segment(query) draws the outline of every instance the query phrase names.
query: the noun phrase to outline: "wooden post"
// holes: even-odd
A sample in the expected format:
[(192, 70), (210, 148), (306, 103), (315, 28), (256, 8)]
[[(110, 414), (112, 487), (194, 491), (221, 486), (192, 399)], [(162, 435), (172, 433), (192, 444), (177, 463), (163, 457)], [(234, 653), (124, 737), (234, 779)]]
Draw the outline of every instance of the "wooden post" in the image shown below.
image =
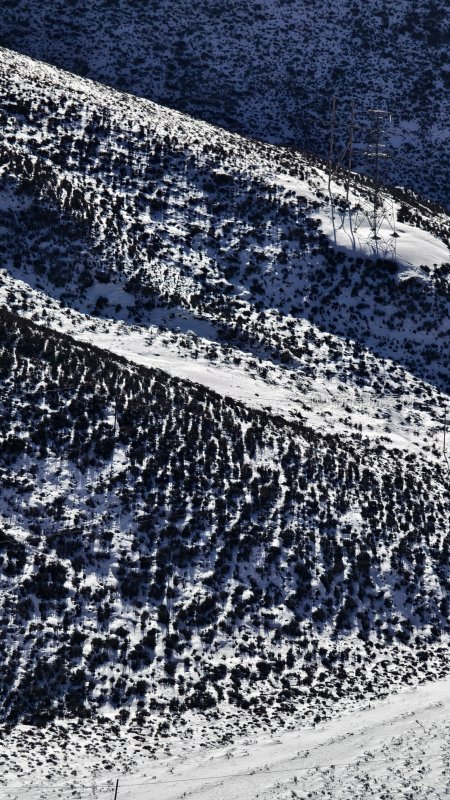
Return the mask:
[(114, 800), (117, 800), (118, 795), (119, 779), (117, 779), (116, 782), (115, 791)]

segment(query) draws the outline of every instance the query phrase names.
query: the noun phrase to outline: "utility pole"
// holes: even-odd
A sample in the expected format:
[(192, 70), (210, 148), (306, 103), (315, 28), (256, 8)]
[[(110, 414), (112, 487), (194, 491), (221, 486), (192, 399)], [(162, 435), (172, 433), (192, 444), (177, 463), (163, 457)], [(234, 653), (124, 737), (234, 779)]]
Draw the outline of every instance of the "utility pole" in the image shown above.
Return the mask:
[(331, 178), (333, 169), (334, 147), (335, 132), (336, 114), (336, 96), (333, 96), (332, 100), (331, 113), (330, 139), (329, 148), (329, 166), (328, 185), (328, 189), (331, 193)]
[(447, 412), (445, 408), (444, 413), (444, 425), (443, 434), (444, 438), (443, 443), (443, 451), (445, 462), (446, 460), (447, 467), (450, 473), (450, 464), (447, 453), (446, 435), (447, 429)]
[(117, 800), (118, 795), (119, 779), (116, 779), (116, 784), (115, 789), (114, 800)]
[(116, 438), (117, 422), (117, 406), (118, 398), (116, 393), (114, 400), (114, 416), (113, 439), (113, 448), (111, 456), (110, 473), (110, 481), (112, 480), (113, 474), (114, 453), (115, 447)]
[(348, 155), (347, 177), (346, 196), (346, 203), (348, 207), (349, 201), (350, 177), (352, 168), (353, 150), (354, 130), (355, 120), (355, 102), (356, 101), (352, 100), (351, 107), (351, 111), (350, 130), (349, 134)]

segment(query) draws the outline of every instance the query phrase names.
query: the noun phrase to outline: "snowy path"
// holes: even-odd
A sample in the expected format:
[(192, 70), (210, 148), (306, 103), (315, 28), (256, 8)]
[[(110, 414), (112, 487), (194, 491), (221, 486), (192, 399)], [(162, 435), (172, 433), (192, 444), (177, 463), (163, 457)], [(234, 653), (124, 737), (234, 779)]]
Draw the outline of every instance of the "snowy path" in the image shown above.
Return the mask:
[[(278, 738), (244, 740), (239, 746), (205, 751), (199, 755), (176, 759), (169, 765), (146, 771), (122, 782), (121, 798), (172, 800), (184, 797), (229, 800), (236, 799), (304, 797), (314, 791), (313, 797), (347, 798), (360, 796), (358, 788), (366, 785), (366, 797), (383, 797), (383, 791), (391, 792), (385, 797), (440, 797), (450, 790), (450, 767), (447, 759), (450, 746), (450, 679), (400, 694), (374, 708), (357, 711), (321, 727), (280, 734)], [(413, 796), (405, 793), (414, 790)]]
[[(330, 378), (316, 365), (315, 374), (304, 374), (301, 363), (292, 368), (285, 368), (235, 348), (228, 347), (226, 351), (208, 336), (207, 329), (212, 325), (206, 320), (184, 320), (184, 332), (161, 331), (158, 326), (142, 327), (115, 320), (107, 320), (62, 307), (58, 302), (26, 283), (3, 272), (0, 283), (0, 303), (8, 304), (8, 293), (32, 299), (31, 310), (21, 314), (40, 325), (45, 324), (80, 341), (85, 342), (139, 365), (159, 369), (171, 376), (202, 385), (225, 397), (231, 398), (253, 408), (265, 410), (289, 420), (299, 419), (314, 429), (353, 436), (357, 427), (374, 443), (382, 436), (386, 446), (426, 451), (428, 457), (441, 459), (443, 406), (447, 405), (449, 414), (448, 398), (435, 394), (434, 402), (419, 402), (423, 387), (410, 375), (408, 379), (410, 393), (402, 394), (399, 408), (399, 398), (390, 394), (377, 394)], [(212, 346), (216, 355), (212, 359), (209, 351)], [(389, 375), (389, 363), (384, 367)]]
[[(284, 800), (288, 798), (326, 798), (344, 800), (369, 797), (377, 800), (443, 798), (450, 793), (450, 678), (403, 692), (370, 708), (357, 709), (316, 728), (299, 728), (274, 735), (254, 734), (224, 746), (212, 747), (206, 741), (194, 747), (172, 736), (170, 743), (171, 755), (150, 759), (143, 754), (141, 741), (145, 741), (145, 731), (140, 731), (140, 741), (128, 741), (128, 754), (121, 750), (116, 755), (116, 774), (119, 778), (118, 800), (176, 800), (186, 797), (195, 800)], [(42, 800), (47, 797), (112, 798), (113, 775), (93, 766), (92, 753), (96, 746), (86, 733), (82, 736), (68, 741), (63, 750), (53, 750), (50, 761), (22, 780), (10, 773), (1, 795), (6, 800)], [(132, 753), (137, 767), (128, 772), (124, 771), (122, 759)], [(45, 787), (43, 771), (52, 776)], [(33, 751), (26, 751), (29, 762), (33, 761)]]

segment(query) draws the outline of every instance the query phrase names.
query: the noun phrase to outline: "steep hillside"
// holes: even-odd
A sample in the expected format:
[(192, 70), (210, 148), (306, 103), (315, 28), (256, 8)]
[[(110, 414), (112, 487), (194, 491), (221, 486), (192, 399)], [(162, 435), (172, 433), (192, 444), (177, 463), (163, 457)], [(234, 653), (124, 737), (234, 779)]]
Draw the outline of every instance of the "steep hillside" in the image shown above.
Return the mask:
[(197, 748), (190, 746), (173, 732), (170, 738), (161, 737), (158, 752), (150, 754), (148, 740), (139, 726), (124, 730), (108, 721), (99, 726), (92, 720), (79, 727), (72, 719), (47, 725), (44, 738), (29, 726), (19, 725), (7, 739), (0, 742), (1, 786), (7, 800), (40, 800), (44, 797), (83, 800), (114, 796), (116, 776), (121, 766), (118, 796), (124, 800), (146, 800), (154, 794), (161, 800), (179, 800), (180, 796), (202, 797), (206, 800), (234, 800), (238, 796), (246, 800), (291, 800), (307, 798), (311, 800), (396, 800), (413, 796), (415, 800), (426, 800), (430, 797), (444, 797), (448, 793), (450, 774), (448, 754), (450, 743), (450, 682), (449, 678), (413, 688), (406, 688), (396, 696), (370, 704), (319, 725), (288, 725), (277, 733), (249, 731), (244, 724), (238, 739), (232, 742), (225, 735), (222, 743), (209, 743), (206, 731)]
[[(222, 2), (132, 2), (124, 0), (69, 3), (57, 0), (3, 0), (0, 24), (0, 44), (31, 56), (178, 109), (221, 126), (267, 141), (292, 144), (322, 156), (327, 155), (330, 99), (335, 93), (340, 100), (339, 126), (341, 138), (350, 115), (349, 102), (353, 96), (357, 105), (358, 141), (361, 153), (365, 142), (365, 113), (369, 107), (386, 108), (394, 114), (390, 137), (395, 155), (387, 172), (389, 183), (409, 186), (448, 205), (450, 184), (448, 140), (450, 65), (448, 54), (450, 34), (446, 0), (390, 0), (370, 0), (364, 3), (342, 0), (331, 5), (323, 0), (270, 0)], [(361, 157), (358, 169), (365, 169)]]
[[(448, 673), (449, 475), (444, 447), (444, 420), (449, 414), (449, 218), (440, 208), (400, 189), (392, 197), (397, 237), (387, 225), (375, 241), (359, 215), (375, 199), (372, 182), (353, 174), (346, 201), (345, 175), (334, 176), (331, 201), (323, 164), (298, 152), (252, 141), (1, 49), (0, 240), (2, 248), (0, 282), (2, 532), (1, 716), (6, 722), (46, 723), (53, 717), (90, 715), (144, 725), (148, 735), (168, 733), (167, 709), (173, 725), (188, 736), (205, 729), (219, 741), (246, 721), (273, 729), (291, 720), (318, 720), (359, 701)], [(395, 237), (397, 259), (386, 258)]]
[(206, 713), (220, 731), (228, 714), (240, 707), (264, 725), (284, 724), (285, 716), (321, 718), (339, 705), (386, 694), (396, 686), (444, 675), (447, 668), (449, 565), (449, 477), (445, 467), (401, 450), (390, 452), (355, 432), (352, 438), (316, 433), (303, 425), (249, 409), (192, 384), (170, 379), (162, 372), (136, 367), (1, 311), (1, 462), (3, 527), (0, 544), (2, 572), (1, 718), (44, 723), (55, 715), (115, 712), (122, 721), (138, 719), (152, 732), (165, 732), (163, 710), (169, 706), (177, 721), (187, 711)]
[[(257, 144), (143, 101), (139, 101), (4, 51), (0, 62), (0, 82), (4, 96), (2, 122), (5, 132), (0, 151), (2, 182), (2, 237), (8, 273), (85, 312), (142, 323), (163, 322), (161, 308), (172, 309), (163, 319), (166, 326), (191, 329), (208, 339), (236, 346), (257, 357), (300, 366), (304, 351), (305, 321), (338, 337), (333, 346), (341, 352), (343, 338), (355, 340), (382, 358), (392, 359), (416, 375), (445, 390), (449, 384), (449, 217), (431, 206), (426, 207), (409, 194), (397, 194), (397, 267), (383, 256), (383, 242), (371, 242), (364, 227), (355, 232), (357, 208), (369, 202), (372, 189), (356, 176), (346, 207), (343, 175), (332, 183), (339, 206), (330, 206), (326, 175), (321, 166), (298, 153)], [(335, 238), (347, 230), (343, 246)], [(393, 231), (384, 231), (386, 243)]]

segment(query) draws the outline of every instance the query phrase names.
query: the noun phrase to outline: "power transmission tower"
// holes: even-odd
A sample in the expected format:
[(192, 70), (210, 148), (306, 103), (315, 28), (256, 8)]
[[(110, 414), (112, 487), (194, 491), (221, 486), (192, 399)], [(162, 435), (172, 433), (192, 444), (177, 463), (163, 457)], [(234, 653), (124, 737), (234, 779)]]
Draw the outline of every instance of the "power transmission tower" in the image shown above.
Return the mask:
[[(350, 181), (350, 175), (352, 166), (355, 123), (355, 104), (353, 99), (351, 102), (350, 120), (348, 126), (337, 125), (337, 97), (333, 96), (331, 104), (330, 131), (329, 147), (328, 170), (328, 189), (332, 203), (334, 200), (331, 191), (331, 181), (335, 171), (345, 171), (346, 175), (345, 186), (346, 184), (346, 201), (348, 204), (348, 200)], [(336, 138), (340, 144), (342, 149), (338, 151), (336, 149)], [(344, 144), (342, 148), (342, 140), (344, 140)]]
[[(330, 122), (328, 168), (328, 191), (334, 235), (337, 242), (340, 234), (342, 243), (346, 236), (354, 247), (377, 257), (396, 259), (396, 217), (394, 200), (383, 187), (385, 180), (385, 165), (390, 157), (387, 141), (387, 125), (391, 118), (390, 112), (382, 109), (371, 109), (367, 112), (368, 122), (364, 126), (360, 123), (356, 124), (356, 109), (354, 100), (350, 101), (350, 118), (342, 125), (341, 103), (333, 96), (330, 108)], [(355, 143), (356, 133), (364, 130), (365, 146), (363, 153), (364, 163), (361, 167), (371, 178), (371, 186), (367, 191), (359, 193), (358, 202), (351, 209), (350, 200), (351, 176), (355, 151), (361, 152), (361, 143)], [(342, 190), (338, 187), (344, 184), (345, 202)], [(331, 182), (336, 175), (336, 185)], [(348, 101), (345, 105), (348, 111)]]
[[(342, 113), (337, 114), (337, 97), (333, 96), (331, 106), (330, 134), (328, 168), (328, 190), (330, 210), (334, 242), (339, 246), (342, 242), (342, 236), (346, 243), (350, 243), (355, 246), (352, 228), (352, 214), (349, 201), (355, 125), (355, 102), (351, 99), (350, 110), (350, 120), (342, 123)], [(334, 176), (336, 177), (335, 183), (331, 184)]]
[(396, 239), (398, 235), (395, 228), (396, 218), (393, 198), (382, 188), (385, 178), (385, 164), (391, 156), (387, 144), (387, 124), (391, 119), (390, 113), (383, 109), (369, 109), (367, 113), (369, 122), (368, 127), (367, 144), (364, 156), (366, 160), (367, 170), (373, 181), (372, 198), (361, 204), (361, 213), (355, 227), (359, 227), (364, 220), (368, 221), (370, 234), (368, 241), (372, 254), (386, 258), (396, 258)]
[(385, 140), (386, 130), (385, 126), (387, 118), (391, 118), (387, 111), (379, 109), (370, 109), (368, 112), (370, 122), (367, 148), (365, 155), (369, 162), (372, 162), (374, 166), (373, 170), (374, 188), (373, 201), (372, 234), (374, 239), (379, 239), (379, 232), (385, 216), (384, 207), (380, 184), (381, 176), (384, 173), (383, 164), (389, 156)]

